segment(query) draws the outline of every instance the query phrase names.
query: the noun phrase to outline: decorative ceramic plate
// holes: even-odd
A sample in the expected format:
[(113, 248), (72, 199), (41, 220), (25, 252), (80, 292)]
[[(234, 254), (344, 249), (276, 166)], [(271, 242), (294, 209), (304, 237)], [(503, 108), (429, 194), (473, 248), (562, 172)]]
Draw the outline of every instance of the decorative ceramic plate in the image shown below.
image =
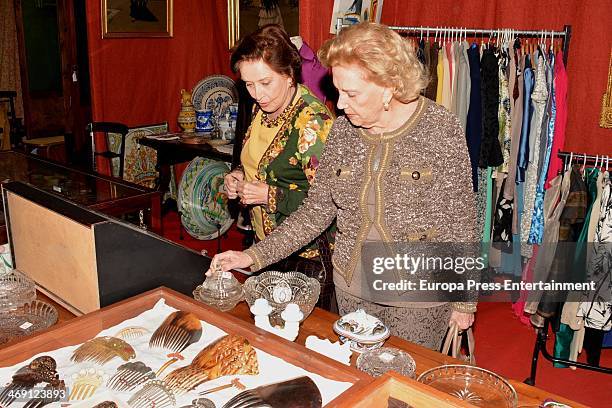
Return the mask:
[(190, 235), (197, 239), (203, 240), (214, 239), (228, 230), (233, 221), (229, 214), (227, 203), (227, 196), (223, 189), (224, 177), (230, 170), (225, 163), (208, 159), (197, 157), (186, 168), (180, 181), (178, 196), (182, 224)]
[(465, 365), (446, 365), (433, 368), (424, 372), (418, 377), (418, 381), (477, 406), (491, 408), (517, 408), (518, 400), (517, 394), (513, 387), (505, 380), (493, 372), (477, 367)]
[(238, 94), (233, 80), (227, 76), (221, 75), (212, 75), (200, 81), (192, 90), (192, 101), (193, 105), (196, 110), (211, 109), (216, 117), (222, 117), (228, 109), (230, 104), (238, 102)]

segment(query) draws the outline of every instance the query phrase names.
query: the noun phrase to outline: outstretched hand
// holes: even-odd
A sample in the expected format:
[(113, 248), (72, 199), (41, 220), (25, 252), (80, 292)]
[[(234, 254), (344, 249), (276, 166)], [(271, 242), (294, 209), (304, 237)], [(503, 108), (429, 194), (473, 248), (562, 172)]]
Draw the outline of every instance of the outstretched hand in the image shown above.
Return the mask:
[(216, 273), (227, 271), (237, 268), (245, 268), (249, 267), (254, 263), (250, 256), (243, 252), (239, 251), (227, 251), (216, 255), (212, 259), (209, 270), (206, 272), (206, 276), (210, 276)]

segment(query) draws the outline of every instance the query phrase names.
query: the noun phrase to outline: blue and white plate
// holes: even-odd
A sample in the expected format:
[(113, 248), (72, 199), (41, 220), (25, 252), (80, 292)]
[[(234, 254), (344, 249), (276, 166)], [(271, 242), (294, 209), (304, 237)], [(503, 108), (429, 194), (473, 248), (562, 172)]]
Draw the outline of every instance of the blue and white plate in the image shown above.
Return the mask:
[(225, 75), (212, 75), (200, 81), (192, 90), (192, 101), (193, 105), (196, 110), (203, 110), (207, 109), (212, 110), (215, 117), (223, 117), (231, 104), (238, 102), (238, 94), (233, 80)]

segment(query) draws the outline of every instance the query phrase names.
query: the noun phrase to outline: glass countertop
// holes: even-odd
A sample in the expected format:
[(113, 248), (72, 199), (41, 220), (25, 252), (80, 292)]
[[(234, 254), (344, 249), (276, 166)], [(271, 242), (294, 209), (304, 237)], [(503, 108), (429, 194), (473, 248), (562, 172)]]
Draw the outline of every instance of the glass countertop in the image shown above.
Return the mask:
[(24, 153), (13, 151), (0, 152), (0, 182), (17, 181), (25, 182), (43, 190), (54, 193), (84, 206), (92, 206), (108, 201), (126, 198), (150, 192), (150, 190), (127, 184), (119, 180), (114, 180), (72, 168)]

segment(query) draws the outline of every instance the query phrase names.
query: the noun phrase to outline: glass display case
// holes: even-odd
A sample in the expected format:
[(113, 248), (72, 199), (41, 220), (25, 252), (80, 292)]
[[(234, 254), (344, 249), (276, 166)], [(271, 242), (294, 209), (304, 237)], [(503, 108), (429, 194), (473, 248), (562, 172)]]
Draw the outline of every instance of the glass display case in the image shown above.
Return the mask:
[[(32, 185), (38, 188), (61, 196), (80, 205), (94, 209), (110, 215), (117, 216), (141, 210), (148, 210), (149, 225), (154, 232), (161, 232), (161, 193), (150, 189), (115, 178), (87, 172), (57, 163), (32, 155), (15, 151), (0, 152), (0, 182), (19, 181)], [(3, 212), (0, 219), (0, 243), (6, 243), (5, 220)], [(0, 211), (4, 208), (0, 204)]]

